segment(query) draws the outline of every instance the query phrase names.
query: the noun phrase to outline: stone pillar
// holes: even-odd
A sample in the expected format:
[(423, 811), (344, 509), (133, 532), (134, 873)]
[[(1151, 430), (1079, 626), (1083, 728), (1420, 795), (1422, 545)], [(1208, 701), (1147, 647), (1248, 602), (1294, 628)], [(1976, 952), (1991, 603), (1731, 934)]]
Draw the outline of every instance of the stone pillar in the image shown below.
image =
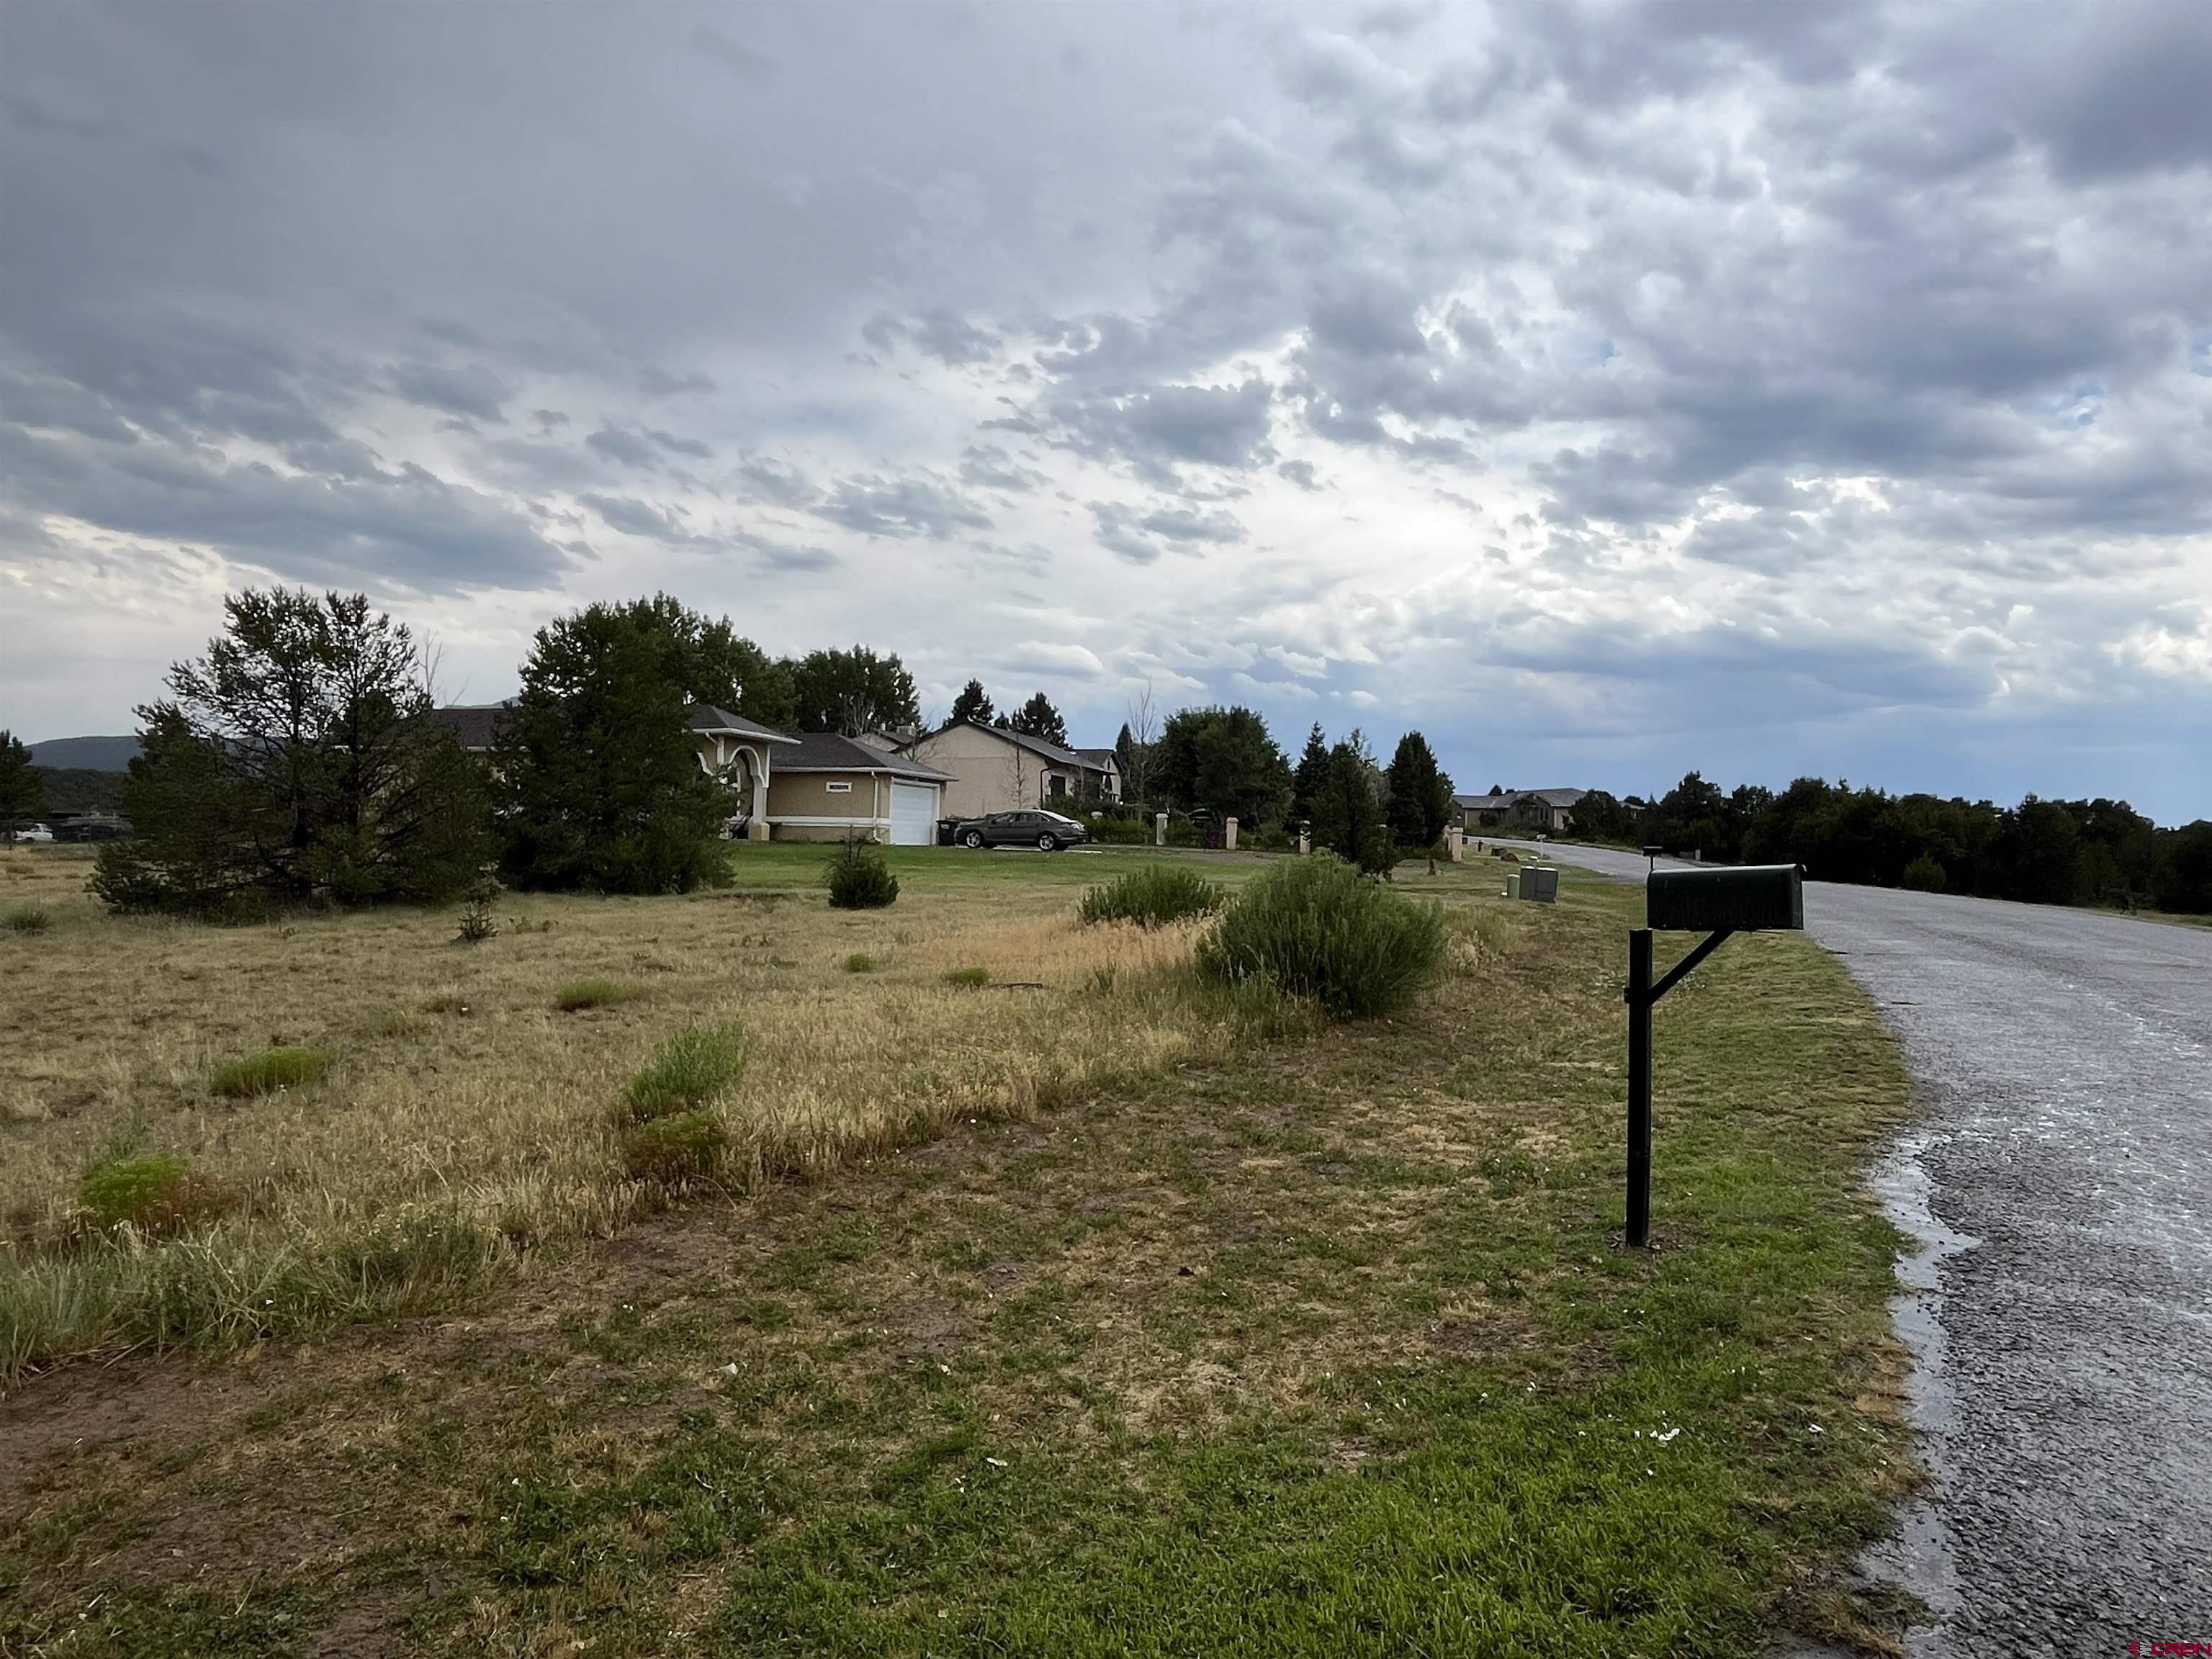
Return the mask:
[(1224, 850), (1234, 851), (1237, 843), (1238, 820), (1234, 817), (1228, 817), (1224, 823)]
[(1302, 829), (1297, 836), (1297, 851), (1302, 855), (1310, 854), (1310, 840), (1309, 832)]
[(747, 830), (748, 840), (765, 842), (770, 838), (767, 811), (767, 763), (765, 748), (753, 758), (750, 769), (752, 783), (752, 806)]
[(1464, 831), (1458, 826), (1450, 826), (1447, 828), (1446, 842), (1449, 860), (1453, 862), (1463, 862), (1464, 845)]
[(1154, 826), (1155, 830), (1155, 846), (1164, 847), (1167, 844), (1168, 815), (1165, 811), (1155, 814)]

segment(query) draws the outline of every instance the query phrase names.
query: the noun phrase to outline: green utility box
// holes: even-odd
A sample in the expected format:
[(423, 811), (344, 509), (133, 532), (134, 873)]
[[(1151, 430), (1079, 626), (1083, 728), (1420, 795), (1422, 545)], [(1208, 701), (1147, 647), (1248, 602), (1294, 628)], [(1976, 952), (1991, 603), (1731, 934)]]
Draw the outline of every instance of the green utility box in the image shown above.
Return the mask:
[(1651, 872), (1647, 879), (1647, 926), (1652, 929), (1705, 932), (1803, 928), (1801, 870), (1795, 865)]
[(1508, 896), (1528, 901), (1549, 903), (1557, 902), (1559, 872), (1555, 866), (1525, 866), (1509, 879)]

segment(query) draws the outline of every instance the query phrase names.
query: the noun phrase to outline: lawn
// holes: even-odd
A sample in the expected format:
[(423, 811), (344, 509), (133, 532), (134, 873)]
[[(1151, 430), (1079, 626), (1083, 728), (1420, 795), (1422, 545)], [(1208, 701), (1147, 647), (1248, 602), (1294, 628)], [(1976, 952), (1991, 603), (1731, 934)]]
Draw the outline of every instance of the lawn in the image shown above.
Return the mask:
[[(1620, 1251), (1621, 940), (1637, 893), (1567, 872), (1556, 908), (1508, 904), (1490, 865), (1399, 873), (1453, 918), (1453, 974), (1410, 1015), (1338, 1027), (1255, 1024), (1187, 985), (1192, 930), (1080, 930), (1073, 914), (1086, 885), (1143, 855), (898, 854), (899, 904), (855, 916), (827, 908), (800, 850), (740, 848), (733, 890), (656, 902), (513, 900), (496, 939), (452, 945), (453, 916), (375, 917), (228, 933), (110, 921), (83, 907), (52, 861), (0, 888), (53, 911), (49, 932), (0, 938), (9, 984), (37, 988), (6, 1015), (7, 1201), (22, 1255), (48, 1255), (82, 1158), (143, 1108), (148, 1146), (192, 1158), (251, 1197), (235, 1227), (359, 1226), (392, 1206), (541, 1204), (566, 1227), (510, 1234), (475, 1274), (420, 1287), (429, 1315), (194, 1356), (64, 1368), (0, 1404), (0, 1650), (86, 1654), (217, 1652), (1745, 1655), (1780, 1626), (1880, 1647), (1897, 1611), (1853, 1599), (1844, 1565), (1909, 1478), (1885, 1305), (1894, 1238), (1861, 1182), (1906, 1095), (1893, 1045), (1838, 965), (1799, 937), (1735, 939), (1659, 1011), (1657, 1250)], [(604, 1127), (613, 1101), (672, 1028), (736, 1019), (751, 1065), (727, 1111), (763, 1152), (755, 1179), (669, 1209), (628, 1199)], [(233, 1100), (210, 1093), (216, 1067), (276, 1043), (335, 1054), (313, 1084)], [(562, 1013), (562, 988), (592, 978), (647, 991)], [(1208, 872), (1233, 885), (1260, 864), (1213, 857)]]

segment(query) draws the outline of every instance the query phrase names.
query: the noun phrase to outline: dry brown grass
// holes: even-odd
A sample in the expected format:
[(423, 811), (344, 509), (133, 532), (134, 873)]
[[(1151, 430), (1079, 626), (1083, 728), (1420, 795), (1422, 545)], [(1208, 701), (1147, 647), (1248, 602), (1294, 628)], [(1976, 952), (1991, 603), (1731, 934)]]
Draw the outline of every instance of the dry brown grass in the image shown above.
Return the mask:
[[(910, 1138), (951, 1117), (1024, 1116), (1045, 1100), (1222, 1050), (1237, 1031), (1237, 1011), (1188, 983), (1193, 929), (1079, 928), (1067, 867), (1040, 860), (944, 860), (915, 873), (893, 911), (833, 912), (816, 888), (812, 862), (777, 849), (742, 849), (739, 890), (677, 898), (515, 897), (496, 939), (457, 947), (448, 914), (397, 911), (228, 929), (106, 915), (82, 890), (83, 861), (42, 850), (0, 852), (0, 891), (42, 903), (56, 919), (49, 935), (0, 940), (0, 973), (20, 989), (0, 1013), (0, 1371), (127, 1340), (246, 1333), (431, 1302), (550, 1243), (612, 1233), (654, 1198), (625, 1175), (611, 1115), (625, 1081), (668, 1032), (685, 1024), (739, 1025), (751, 1056), (745, 1080), (724, 1100), (732, 1184), (816, 1171)], [(74, 1206), (81, 1168), (136, 1119), (147, 1152), (182, 1156), (243, 1200), (237, 1213), (190, 1240), (86, 1251)], [(220, 1099), (208, 1079), (238, 1054), (278, 1044), (308, 1045), (337, 1056), (319, 1082), (255, 1099)], [(564, 1016), (554, 1006), (563, 985), (604, 975), (648, 983), (650, 998)], [(991, 978), (981, 990), (947, 983), (948, 972), (980, 966)], [(427, 1279), (398, 1260), (434, 1237)], [(876, 971), (856, 976), (844, 963), (864, 947)], [(149, 1297), (180, 1310), (146, 1323)]]

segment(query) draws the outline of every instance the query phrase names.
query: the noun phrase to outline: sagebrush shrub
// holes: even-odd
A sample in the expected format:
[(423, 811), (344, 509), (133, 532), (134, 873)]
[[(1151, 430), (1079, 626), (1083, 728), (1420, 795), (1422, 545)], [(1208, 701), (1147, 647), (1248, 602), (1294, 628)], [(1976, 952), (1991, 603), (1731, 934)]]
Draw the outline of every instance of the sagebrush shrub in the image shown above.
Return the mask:
[(13, 908), (6, 914), (5, 925), (10, 931), (27, 934), (40, 934), (47, 932), (52, 924), (50, 913), (40, 905), (26, 904)]
[(943, 976), (946, 983), (956, 987), (975, 988), (988, 985), (991, 976), (988, 969), (981, 967), (969, 967), (949, 971)]
[(571, 1012), (617, 1005), (641, 998), (647, 994), (643, 987), (604, 978), (594, 977), (571, 981), (557, 989), (554, 1004), (560, 1012)]
[(717, 1171), (729, 1136), (721, 1117), (711, 1109), (700, 1109), (648, 1118), (627, 1126), (621, 1135), (624, 1171), (631, 1178), (673, 1188), (711, 1177)]
[(218, 1068), (210, 1082), (215, 1094), (233, 1097), (254, 1096), (310, 1083), (319, 1078), (330, 1065), (330, 1056), (317, 1048), (295, 1044), (274, 1047), (230, 1062)]
[(1156, 927), (1212, 913), (1224, 905), (1227, 896), (1222, 888), (1187, 866), (1162, 861), (1146, 864), (1086, 893), (1080, 906), (1079, 917), (1086, 924), (1118, 921), (1133, 921), (1146, 927)]
[(236, 1206), (237, 1197), (218, 1182), (192, 1169), (186, 1158), (165, 1153), (106, 1158), (88, 1169), (80, 1183), (79, 1201), (90, 1221), (104, 1230), (127, 1224), (149, 1235), (168, 1233), (219, 1216)]
[(1387, 1012), (1406, 1006), (1438, 975), (1446, 957), (1446, 935), (1440, 907), (1409, 900), (1329, 854), (1318, 854), (1276, 865), (1244, 887), (1199, 947), (1199, 964), (1207, 974), (1228, 981), (1264, 979), (1285, 994), (1310, 999), (1334, 1018), (1359, 1018)]
[(640, 1121), (672, 1116), (705, 1106), (743, 1079), (747, 1059), (741, 1034), (734, 1025), (714, 1029), (684, 1027), (664, 1042), (652, 1060), (633, 1078), (624, 1096), (630, 1118)]
[(824, 878), (831, 908), (884, 908), (894, 903), (899, 893), (899, 884), (878, 850), (866, 843), (848, 841), (830, 863)]
[(844, 959), (843, 967), (846, 972), (853, 974), (866, 974), (873, 971), (875, 965), (873, 958), (866, 952), (855, 952), (849, 955)]

